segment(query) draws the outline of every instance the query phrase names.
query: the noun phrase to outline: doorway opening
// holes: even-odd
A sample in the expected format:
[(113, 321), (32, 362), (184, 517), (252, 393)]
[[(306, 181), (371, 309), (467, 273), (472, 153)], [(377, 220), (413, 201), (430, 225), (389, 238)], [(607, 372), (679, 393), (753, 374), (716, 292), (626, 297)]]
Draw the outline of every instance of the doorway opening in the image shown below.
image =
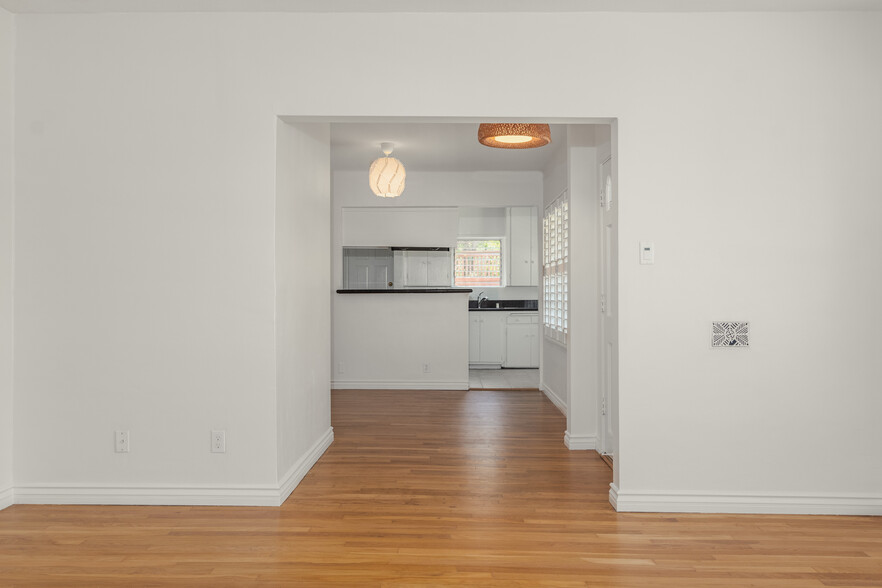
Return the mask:
[[(568, 417), (563, 441), (571, 449), (595, 450), (614, 458), (617, 452), (617, 268), (616, 120), (591, 118), (499, 119), (412, 117), (280, 117), (285, 124), (328, 124), (330, 183), (330, 317), (329, 387), (344, 389), (466, 389), (470, 388), (468, 310), (463, 310), (461, 319), (437, 320), (441, 314), (401, 295), (365, 297), (353, 304), (353, 296), (336, 293), (343, 287), (343, 247), (448, 246), (452, 263), (458, 237), (495, 238), (502, 252), (511, 251), (510, 221), (513, 207), (534, 208), (535, 242), (538, 260), (535, 282), (526, 271), (524, 281), (505, 283), (500, 287), (514, 292), (482, 296), (492, 300), (537, 300), (537, 387)], [(547, 205), (566, 191), (569, 202), (569, 249), (561, 292), (568, 298), (563, 317), (567, 329), (562, 337), (547, 332), (544, 252), (541, 233)], [(530, 168), (517, 151), (495, 150), (477, 144), (477, 127), (480, 122), (538, 122), (553, 125), (549, 157), (537, 168)], [(395, 142), (395, 154), (407, 170), (407, 187), (399, 198), (377, 198), (368, 189), (367, 170), (380, 153), (380, 142)], [(461, 233), (462, 219), (481, 216), (490, 223), (476, 233)], [(469, 150), (472, 145), (505, 162), (496, 167), (482, 164)], [(472, 128), (464, 144), (455, 142), (457, 127)], [(502, 219), (496, 230), (486, 229), (494, 220)], [(389, 315), (377, 319), (385, 307)]]

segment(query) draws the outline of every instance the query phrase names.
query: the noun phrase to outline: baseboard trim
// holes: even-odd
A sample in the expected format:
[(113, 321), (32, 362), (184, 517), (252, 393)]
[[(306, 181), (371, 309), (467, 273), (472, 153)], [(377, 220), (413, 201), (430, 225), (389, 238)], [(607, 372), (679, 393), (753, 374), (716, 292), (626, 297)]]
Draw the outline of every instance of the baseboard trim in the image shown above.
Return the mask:
[(572, 435), (566, 430), (564, 437), (564, 443), (569, 450), (595, 450), (597, 446), (597, 440), (596, 436), (580, 435)]
[(331, 381), (331, 389), (393, 390), (469, 390), (469, 384), (467, 380), (465, 381), (442, 382), (420, 381), (387, 381), (383, 382), (373, 381)]
[(283, 504), (309, 471), (317, 462), (332, 443), (334, 438), (333, 428), (329, 427), (328, 429), (318, 440), (288, 471), (279, 483), (279, 498), (278, 505)]
[(0, 491), (0, 511), (14, 504), (14, 489), (11, 487), (1, 490)]
[(14, 504), (151, 505), (221, 506), (261, 506), (278, 507), (283, 503), (333, 442), (333, 428), (329, 427), (316, 442), (288, 471), (278, 485), (226, 485), (222, 486), (200, 485), (173, 486), (169, 485), (105, 485), (83, 484), (35, 484), (18, 486), (0, 493), (0, 508)]
[(559, 410), (564, 416), (567, 416), (567, 406), (565, 401), (552, 389), (545, 383), (540, 384), (540, 389), (545, 395)]
[(609, 501), (612, 506), (614, 510), (618, 511), (618, 488), (615, 483), (610, 483), (609, 497)]
[(147, 486), (117, 485), (44, 484), (39, 485), (15, 486), (15, 504), (73, 504), (108, 505), (192, 505), (219, 506), (279, 506), (280, 493), (279, 488), (273, 485), (239, 486), (217, 486), (197, 485), (173, 486), (151, 485)]
[(647, 493), (622, 492), (611, 483), (610, 502), (618, 512), (660, 512), (683, 513), (819, 515), (865, 515), (882, 516), (882, 495), (871, 496), (859, 495), (762, 494), (756, 493), (726, 494)]

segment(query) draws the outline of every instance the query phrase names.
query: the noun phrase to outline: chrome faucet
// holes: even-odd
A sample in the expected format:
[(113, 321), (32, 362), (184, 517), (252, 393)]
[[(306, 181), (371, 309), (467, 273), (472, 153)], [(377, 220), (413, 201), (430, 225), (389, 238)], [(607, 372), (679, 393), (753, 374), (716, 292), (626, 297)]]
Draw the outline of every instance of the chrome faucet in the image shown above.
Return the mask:
[(478, 304), (478, 308), (481, 308), (482, 302), (486, 300), (486, 298), (482, 298), (482, 296), (484, 293), (484, 291), (482, 291), (478, 294), (477, 298)]

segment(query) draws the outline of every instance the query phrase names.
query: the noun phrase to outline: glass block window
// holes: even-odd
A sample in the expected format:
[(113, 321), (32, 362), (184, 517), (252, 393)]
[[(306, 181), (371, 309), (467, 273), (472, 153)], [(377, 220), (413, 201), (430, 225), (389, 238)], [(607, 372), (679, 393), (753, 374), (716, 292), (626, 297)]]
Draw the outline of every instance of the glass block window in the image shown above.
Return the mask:
[(502, 287), (502, 254), (501, 239), (487, 239), (485, 240), (458, 240), (455, 255), (455, 261), (454, 282), (455, 286), (472, 287)]
[(543, 221), (543, 320), (545, 336), (566, 345), (568, 328), (568, 272), (569, 230), (568, 196), (566, 191), (545, 209)]

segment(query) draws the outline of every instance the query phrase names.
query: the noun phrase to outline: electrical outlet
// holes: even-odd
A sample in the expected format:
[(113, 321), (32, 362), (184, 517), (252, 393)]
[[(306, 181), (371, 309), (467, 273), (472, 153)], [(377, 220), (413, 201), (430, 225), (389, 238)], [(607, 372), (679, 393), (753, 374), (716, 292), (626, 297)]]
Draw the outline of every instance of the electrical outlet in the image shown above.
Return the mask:
[(422, 369), (423, 373), (431, 373), (431, 368), (429, 363), (423, 363), (422, 365)]
[(118, 453), (128, 453), (130, 450), (129, 431), (115, 431), (115, 451)]
[(341, 360), (339, 361), (338, 362), (338, 367), (337, 369), (338, 373), (343, 374), (344, 372), (344, 364), (342, 360)]
[(211, 452), (216, 453), (225, 453), (225, 431), (221, 430), (212, 430), (211, 433)]

